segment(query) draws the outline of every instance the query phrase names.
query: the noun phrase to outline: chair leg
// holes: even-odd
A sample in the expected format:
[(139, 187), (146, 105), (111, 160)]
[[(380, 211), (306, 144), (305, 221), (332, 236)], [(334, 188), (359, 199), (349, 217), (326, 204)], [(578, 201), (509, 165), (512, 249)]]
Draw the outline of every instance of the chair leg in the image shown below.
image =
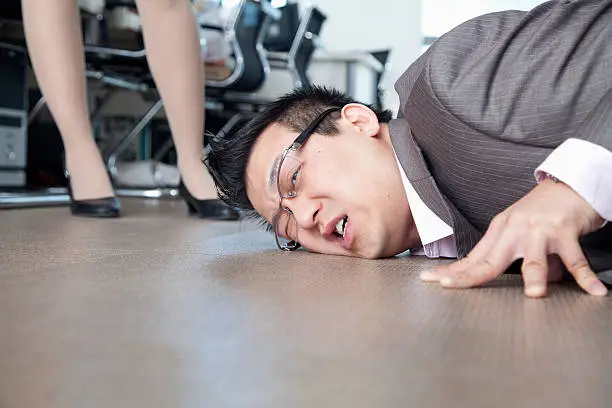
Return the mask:
[[(219, 131), (218, 134), (222, 135), (230, 131), (238, 122), (244, 118), (244, 114), (240, 113), (235, 113), (237, 114), (233, 115)], [(151, 159), (155, 162), (159, 162), (164, 155), (171, 149), (174, 144), (172, 138), (169, 138), (155, 153)]]
[(34, 106), (30, 112), (28, 116), (28, 125), (32, 124), (33, 120), (34, 121), (41, 111), (46, 105), (46, 101), (44, 96), (41, 96)]
[[(245, 119), (247, 113), (243, 112), (237, 112), (230, 118), (218, 132), (217, 135), (212, 135), (212, 137), (218, 136), (221, 137), (225, 137), (240, 121)], [(210, 147), (209, 142), (205, 140), (204, 153), (204, 157), (208, 156), (209, 151)]]
[(93, 80), (98, 81), (106, 85), (118, 88), (123, 89), (129, 90), (137, 92), (146, 92), (150, 90), (149, 86), (140, 82), (127, 79), (112, 75), (108, 75), (102, 72), (98, 71), (90, 70), (86, 70), (86, 77)]
[(154, 117), (163, 107), (163, 102), (160, 98), (145, 114), (138, 123), (134, 126), (130, 132), (123, 137), (115, 149), (112, 150), (107, 162), (107, 166), (111, 174), (112, 178), (117, 178), (117, 173), (116, 163), (119, 155), (124, 152), (126, 148), (130, 145), (136, 136), (138, 136), (145, 126), (149, 124)]
[(153, 163), (154, 162), (159, 162), (167, 152), (171, 149), (174, 144), (173, 140), (170, 136), (162, 146), (162, 147), (156, 150), (152, 158)]
[(90, 119), (92, 123), (99, 119), (99, 117), (106, 106), (110, 100), (115, 91), (111, 89), (106, 89), (100, 98), (98, 99), (96, 107), (93, 110), (90, 115)]
[[(40, 113), (42, 109), (46, 106), (46, 100), (44, 96), (41, 96), (32, 109), (28, 115), (28, 125), (31, 125)], [(97, 119), (102, 110), (108, 102), (114, 92), (111, 90), (107, 90), (100, 99), (100, 101), (96, 108), (93, 112), (90, 117), (92, 121)]]
[(243, 113), (237, 113), (232, 116), (220, 130), (219, 133), (220, 135), (224, 135), (230, 131), (239, 121), (243, 119), (244, 115)]

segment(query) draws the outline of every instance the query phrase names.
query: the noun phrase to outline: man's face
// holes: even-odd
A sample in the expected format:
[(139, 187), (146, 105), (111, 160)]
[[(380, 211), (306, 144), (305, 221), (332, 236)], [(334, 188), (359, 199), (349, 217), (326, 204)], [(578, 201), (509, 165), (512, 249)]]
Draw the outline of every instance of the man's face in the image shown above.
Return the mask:
[[(302, 246), (313, 252), (371, 258), (391, 256), (404, 251), (417, 243), (418, 239), (386, 125), (379, 125), (375, 113), (363, 105), (349, 104), (342, 109), (340, 118), (336, 120), (340, 133), (330, 136), (322, 135), (315, 132), (294, 155), (296, 159), (289, 166), (283, 165), (281, 169), (289, 172), (280, 176), (282, 181), (299, 179), (296, 197), (282, 199), (282, 205), (293, 213), (296, 228), (291, 230), (291, 235), (297, 234), (297, 239)], [(291, 145), (298, 134), (278, 124), (272, 124), (261, 134), (253, 149), (247, 167), (247, 194), (256, 211), (271, 223), (279, 210), (279, 194), (274, 169), (279, 157), (287, 147)], [(336, 228), (339, 220), (343, 227)], [(281, 226), (280, 231), (286, 231), (285, 226)]]

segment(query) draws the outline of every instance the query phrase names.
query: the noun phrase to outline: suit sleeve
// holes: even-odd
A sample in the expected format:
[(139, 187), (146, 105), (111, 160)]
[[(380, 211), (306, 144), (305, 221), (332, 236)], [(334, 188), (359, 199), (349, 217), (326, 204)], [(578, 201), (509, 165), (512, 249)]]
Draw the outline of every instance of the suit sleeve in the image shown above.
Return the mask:
[[(612, 89), (610, 89), (601, 99), (582, 124), (578, 128), (574, 135), (578, 138), (586, 140), (604, 147), (609, 151), (612, 151)], [(610, 74), (612, 75), (612, 70)]]
[(540, 182), (546, 173), (555, 177), (569, 186), (591, 205), (605, 220), (612, 221), (612, 152), (601, 146), (581, 139), (572, 138), (566, 141), (556, 149), (548, 157), (535, 171), (535, 177)]
[[(612, 46), (610, 40), (612, 33), (612, 0), (596, 0), (591, 2), (549, 2), (524, 15), (502, 13), (483, 17), (461, 29), (462, 36), (453, 33), (450, 41), (443, 43), (442, 55), (431, 59), (431, 70), (434, 74), (431, 85), (442, 105), (464, 124), (494, 139), (541, 148), (548, 148), (552, 152), (535, 170), (536, 179), (540, 179), (544, 173), (549, 173), (566, 183), (585, 199), (605, 220), (612, 220), (612, 70)], [(466, 38), (472, 38), (474, 52), (455, 53), (454, 49)], [(472, 33), (484, 32), (489, 33), (485, 40)]]
[(536, 178), (540, 180), (544, 173), (549, 173), (570, 186), (580, 195), (607, 221), (612, 221), (612, 90), (610, 90), (602, 98), (575, 132), (575, 138), (568, 139), (557, 148), (553, 152), (536, 170)]

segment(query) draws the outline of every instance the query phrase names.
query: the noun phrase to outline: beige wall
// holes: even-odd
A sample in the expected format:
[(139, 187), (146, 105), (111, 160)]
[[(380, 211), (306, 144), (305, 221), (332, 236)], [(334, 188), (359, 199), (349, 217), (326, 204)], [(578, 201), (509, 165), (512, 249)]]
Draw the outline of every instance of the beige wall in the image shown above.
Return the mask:
[(365, 50), (371, 51), (386, 48), (392, 48), (389, 72), (383, 80), (383, 84), (389, 91), (384, 101), (387, 106), (396, 111), (398, 104), (397, 97), (393, 89), (394, 82), (403, 72), (419, 55), (422, 40), (421, 25), (421, 0), (300, 0), (301, 5), (304, 9), (309, 5), (314, 4), (322, 10), (328, 17), (322, 32), (322, 40), (327, 49), (331, 51), (340, 51)]

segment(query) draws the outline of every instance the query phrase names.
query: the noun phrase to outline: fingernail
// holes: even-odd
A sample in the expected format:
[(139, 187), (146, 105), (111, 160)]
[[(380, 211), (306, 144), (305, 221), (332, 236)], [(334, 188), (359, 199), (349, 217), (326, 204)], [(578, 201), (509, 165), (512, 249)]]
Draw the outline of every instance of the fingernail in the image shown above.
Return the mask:
[(525, 294), (530, 297), (541, 297), (545, 295), (546, 291), (546, 286), (542, 284), (534, 284), (527, 286), (525, 289)]
[(420, 274), (421, 281), (422, 280), (426, 282), (433, 282), (438, 280), (433, 271), (425, 271)]
[(600, 280), (596, 279), (590, 284), (589, 292), (593, 295), (598, 296), (606, 296), (608, 292), (607, 288), (605, 286)]
[(449, 287), (447, 286), (452, 286), (454, 285), (454, 281), (452, 278), (448, 277), (443, 277), (440, 282), (442, 286)]

